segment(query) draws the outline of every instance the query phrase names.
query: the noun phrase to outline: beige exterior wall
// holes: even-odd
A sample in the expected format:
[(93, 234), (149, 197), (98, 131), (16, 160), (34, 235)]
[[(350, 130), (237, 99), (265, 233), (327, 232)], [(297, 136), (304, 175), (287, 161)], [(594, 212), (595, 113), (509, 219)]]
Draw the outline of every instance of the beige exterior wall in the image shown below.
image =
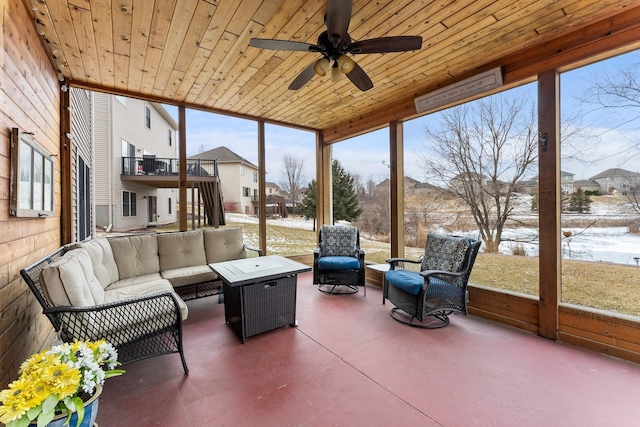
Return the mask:
[[(235, 212), (254, 215), (252, 201), (252, 197), (258, 195), (257, 169), (244, 163), (236, 162), (230, 162), (228, 163), (218, 163), (218, 167), (225, 206), (225, 211), (234, 211), (231, 206), (235, 207)], [(243, 189), (248, 188), (248, 197)]]
[[(94, 93), (94, 103), (95, 115), (98, 120), (103, 119), (101, 127), (96, 126), (95, 139), (99, 148), (95, 154), (111, 161), (104, 161), (105, 166), (96, 171), (97, 192), (96, 199), (97, 225), (103, 227), (111, 226), (112, 230), (123, 231), (143, 228), (150, 224), (165, 224), (177, 221), (176, 207), (177, 193), (176, 189), (161, 189), (137, 183), (123, 182), (120, 178), (122, 170), (123, 144), (134, 146), (134, 156), (141, 158), (145, 155), (154, 155), (158, 158), (177, 159), (177, 125), (162, 113), (161, 108), (150, 102), (129, 98), (123, 98), (101, 93)], [(135, 215), (123, 216), (123, 192), (135, 193), (136, 209)], [(156, 214), (155, 221), (150, 221), (149, 206), (153, 196), (156, 201)], [(146, 125), (146, 107), (150, 113), (150, 129)], [(170, 146), (168, 134), (169, 129), (172, 134)], [(171, 209), (169, 209), (169, 199), (171, 199)]]

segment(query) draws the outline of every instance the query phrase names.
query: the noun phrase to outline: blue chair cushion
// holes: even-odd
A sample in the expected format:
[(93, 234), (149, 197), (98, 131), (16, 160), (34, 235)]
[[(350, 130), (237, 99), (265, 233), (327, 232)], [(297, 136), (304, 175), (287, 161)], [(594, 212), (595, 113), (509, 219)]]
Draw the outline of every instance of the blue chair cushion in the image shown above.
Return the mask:
[(360, 264), (358, 258), (343, 256), (326, 256), (318, 258), (318, 268), (321, 270), (350, 270), (354, 269), (356, 270), (360, 268)]
[(424, 282), (423, 276), (416, 272), (404, 270), (391, 270), (386, 273), (386, 279), (390, 285), (391, 285), (413, 295), (418, 295)]

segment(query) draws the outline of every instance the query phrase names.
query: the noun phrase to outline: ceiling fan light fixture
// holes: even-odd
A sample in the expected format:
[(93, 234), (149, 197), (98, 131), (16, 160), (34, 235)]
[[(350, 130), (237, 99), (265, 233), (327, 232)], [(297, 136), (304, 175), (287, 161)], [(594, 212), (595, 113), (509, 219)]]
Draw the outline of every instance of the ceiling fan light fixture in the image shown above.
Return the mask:
[(332, 82), (338, 82), (344, 79), (345, 75), (336, 64), (332, 67), (331, 72), (331, 78)]
[(344, 54), (339, 57), (337, 61), (338, 63), (338, 67), (343, 74), (347, 74), (349, 73), (354, 69), (355, 65), (355, 61), (346, 55), (345, 56)]
[(316, 74), (320, 76), (325, 76), (330, 67), (330, 61), (326, 58), (320, 58), (315, 64), (313, 68)]

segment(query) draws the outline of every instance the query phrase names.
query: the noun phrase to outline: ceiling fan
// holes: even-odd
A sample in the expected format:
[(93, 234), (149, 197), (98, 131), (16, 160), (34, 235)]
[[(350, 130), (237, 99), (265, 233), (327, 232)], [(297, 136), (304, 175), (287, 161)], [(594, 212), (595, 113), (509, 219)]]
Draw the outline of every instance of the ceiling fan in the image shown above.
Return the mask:
[(298, 90), (308, 82), (315, 75), (325, 76), (330, 71), (333, 81), (339, 80), (346, 75), (354, 85), (363, 91), (373, 88), (373, 83), (364, 70), (351, 58), (347, 54), (358, 54), (400, 52), (420, 49), (422, 45), (422, 36), (398, 36), (374, 38), (365, 40), (352, 42), (348, 29), (351, 16), (352, 6), (352, 0), (328, 0), (327, 12), (325, 16), (325, 22), (327, 30), (321, 33), (316, 45), (302, 42), (270, 39), (252, 38), (249, 45), (254, 47), (275, 50), (300, 51), (320, 53), (323, 57), (306, 67), (291, 83), (288, 88), (292, 90)]

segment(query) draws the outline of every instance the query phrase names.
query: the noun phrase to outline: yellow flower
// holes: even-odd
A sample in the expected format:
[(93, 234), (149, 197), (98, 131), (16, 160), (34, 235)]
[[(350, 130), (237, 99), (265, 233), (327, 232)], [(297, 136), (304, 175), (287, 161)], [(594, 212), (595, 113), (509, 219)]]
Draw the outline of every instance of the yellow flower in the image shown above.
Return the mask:
[(19, 378), (19, 379), (9, 384), (9, 388), (0, 392), (0, 399), (3, 403), (0, 407), (0, 421), (5, 424), (6, 424), (23, 416), (30, 408), (27, 404), (25, 399), (28, 395), (27, 390), (29, 386), (29, 381), (25, 378)]
[(54, 392), (58, 395), (60, 400), (70, 396), (77, 392), (79, 388), (81, 378), (81, 374), (79, 370), (64, 363), (62, 363), (46, 367), (43, 371), (42, 377), (52, 388)]

